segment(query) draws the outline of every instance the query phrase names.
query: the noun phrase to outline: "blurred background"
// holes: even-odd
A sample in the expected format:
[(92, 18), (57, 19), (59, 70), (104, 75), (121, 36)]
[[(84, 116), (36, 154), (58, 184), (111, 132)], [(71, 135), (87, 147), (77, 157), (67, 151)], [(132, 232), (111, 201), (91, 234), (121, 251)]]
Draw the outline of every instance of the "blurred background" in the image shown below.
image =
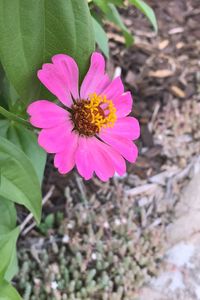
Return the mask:
[[(42, 223), (38, 229), (31, 221), (25, 228), (18, 244), (19, 252), (20, 273), (14, 281), (24, 300), (58, 300), (65, 299), (76, 300), (85, 299), (90, 300), (193, 300), (200, 299), (200, 143), (200, 0), (148, 0), (147, 2), (154, 10), (158, 23), (158, 33), (154, 32), (146, 17), (133, 6), (125, 6), (117, 8), (125, 26), (134, 36), (134, 45), (126, 47), (124, 37), (118, 27), (108, 20), (104, 20), (104, 28), (109, 39), (110, 57), (108, 61), (108, 70), (111, 76), (121, 74), (127, 90), (131, 90), (134, 100), (133, 115), (139, 118), (142, 130), (138, 145), (140, 152), (137, 162), (133, 165), (128, 165), (127, 174), (122, 178), (116, 176), (105, 184), (95, 178), (87, 182), (82, 180), (75, 171), (68, 175), (62, 177), (53, 168), (51, 155), (48, 160), (43, 187), (44, 194)], [(99, 11), (95, 4), (90, 3), (92, 13), (98, 17)], [(20, 215), (24, 219), (24, 211)]]

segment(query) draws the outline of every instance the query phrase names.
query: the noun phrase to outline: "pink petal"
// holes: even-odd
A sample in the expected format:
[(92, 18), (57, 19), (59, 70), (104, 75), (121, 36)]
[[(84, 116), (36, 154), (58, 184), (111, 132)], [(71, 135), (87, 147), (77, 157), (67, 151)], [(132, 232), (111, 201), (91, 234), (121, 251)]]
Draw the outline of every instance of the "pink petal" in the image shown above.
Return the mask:
[(63, 75), (63, 70), (53, 64), (44, 64), (41, 70), (39, 70), (37, 74), (39, 79), (49, 91), (57, 97), (61, 102), (67, 106), (70, 106), (72, 103), (72, 101), (70, 93), (68, 86), (67, 76)]
[(78, 135), (75, 133), (73, 132), (69, 135), (67, 144), (62, 152), (60, 152), (55, 154), (54, 163), (55, 166), (61, 174), (65, 174), (72, 170), (75, 164), (75, 154), (78, 144)]
[(101, 139), (112, 147), (117, 151), (126, 159), (131, 162), (135, 162), (138, 155), (138, 150), (135, 144), (130, 140), (118, 135), (111, 134), (107, 131), (108, 132), (100, 133), (99, 135)]
[(137, 119), (133, 117), (126, 117), (118, 119), (112, 128), (103, 128), (101, 131), (102, 135), (104, 133), (106, 133), (110, 135), (118, 136), (122, 137), (126, 139), (135, 140), (139, 138), (140, 134), (140, 130), (139, 123)]
[(120, 77), (115, 78), (102, 92), (102, 95), (104, 95), (108, 98), (107, 99), (113, 100), (117, 97), (119, 97), (119, 95), (123, 94), (124, 90), (124, 87)]
[(124, 174), (126, 170), (126, 165), (124, 160), (122, 156), (108, 145), (102, 142), (96, 138), (88, 138), (87, 142), (87, 146), (89, 154), (88, 153), (89, 160), (88, 158), (88, 163), (92, 165), (94, 170), (96, 174), (102, 181), (106, 181), (113, 176), (116, 171), (120, 176)]
[(73, 58), (67, 55), (63, 54), (58, 54), (54, 56), (53, 55), (52, 60), (53, 62), (56, 66), (61, 74), (62, 74), (63, 78), (66, 78), (68, 85), (68, 87), (74, 99), (78, 99), (79, 97), (78, 87), (79, 85), (79, 72), (78, 67), (76, 63)]
[(109, 76), (106, 74), (105, 74), (101, 81), (96, 88), (95, 91), (98, 95), (102, 94), (102, 91), (105, 90), (105, 89), (110, 83), (111, 82)]
[(83, 99), (87, 99), (90, 94), (96, 92), (96, 89), (99, 85), (104, 77), (105, 69), (105, 62), (104, 58), (100, 53), (94, 52), (91, 57), (91, 62), (90, 67), (82, 83), (80, 93), (80, 97)]
[(75, 157), (75, 161), (77, 169), (81, 176), (84, 177), (85, 180), (90, 180), (93, 175), (94, 167), (92, 163), (91, 162), (91, 153), (90, 144), (88, 144), (89, 138), (83, 137), (79, 137), (78, 146)]
[(120, 118), (124, 117), (129, 114), (132, 110), (132, 101), (133, 103), (132, 97), (130, 92), (127, 92), (120, 95), (114, 99), (113, 98), (113, 102), (115, 106), (117, 111), (116, 113), (118, 118)]
[(66, 146), (70, 137), (73, 127), (71, 121), (66, 121), (66, 122), (56, 127), (50, 128), (42, 129), (40, 133), (39, 132), (38, 142), (41, 147), (49, 153), (55, 153), (63, 151)]
[(27, 113), (31, 116), (30, 121), (31, 124), (36, 127), (43, 128), (50, 128), (56, 126), (65, 122), (69, 119), (69, 114), (66, 110), (51, 102), (46, 100), (39, 100), (32, 103), (28, 106)]
[(88, 142), (89, 148), (93, 151), (89, 151), (91, 152), (91, 163), (93, 164), (96, 175), (103, 181), (107, 181), (108, 179), (114, 175), (115, 171), (113, 166), (110, 162), (105, 150), (104, 149), (102, 145), (102, 147), (98, 144), (104, 144), (95, 138), (90, 138), (89, 140), (88, 138)]

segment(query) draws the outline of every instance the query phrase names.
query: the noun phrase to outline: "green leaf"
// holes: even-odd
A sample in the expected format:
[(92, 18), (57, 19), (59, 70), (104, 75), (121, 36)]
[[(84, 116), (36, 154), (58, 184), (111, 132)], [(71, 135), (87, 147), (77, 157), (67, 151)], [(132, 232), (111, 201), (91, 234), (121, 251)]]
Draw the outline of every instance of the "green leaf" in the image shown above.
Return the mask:
[(16, 114), (9, 111), (1, 106), (0, 107), (0, 115), (5, 117), (6, 118), (11, 121), (15, 121), (26, 126), (30, 127), (30, 123), (26, 120), (22, 118)]
[(11, 286), (8, 282), (4, 281), (2, 282), (0, 282), (0, 300), (22, 300), (22, 299), (18, 293), (15, 289), (15, 288)]
[(11, 122), (7, 120), (0, 120), (0, 136), (1, 136), (7, 139), (13, 143), (17, 146), (28, 156), (32, 163), (38, 176), (41, 183), (42, 183), (47, 154), (46, 153), (38, 144), (37, 138), (36, 134), (22, 126), (13, 122)]
[(117, 9), (113, 3), (108, 3), (114, 1), (100, 0), (93, 0), (95, 4), (99, 7), (104, 14), (106, 19), (107, 19), (112, 22), (116, 25), (122, 30), (126, 43), (127, 47), (128, 46), (132, 45), (134, 40), (132, 35), (123, 22)]
[[(4, 94), (4, 85), (5, 77), (5, 73), (1, 64), (1, 61), (0, 64), (0, 105), (7, 109), (8, 109), (8, 102)], [(1, 115), (0, 117), (1, 119)]]
[(17, 217), (16, 216), (16, 210), (13, 202), (7, 200), (1, 197), (0, 200), (0, 236), (7, 233), (11, 231), (15, 228), (16, 224)]
[(115, 4), (113, 5), (123, 6), (124, 2), (123, 0), (108, 0), (108, 2)]
[(8, 78), (23, 101), (27, 103), (31, 100), (38, 98), (42, 95), (41, 86), (36, 76), (37, 70), (45, 63), (49, 62), (52, 56), (59, 53), (65, 53), (74, 57), (78, 64), (80, 69), (80, 76), (82, 79), (87, 69), (91, 53), (94, 49), (95, 43), (91, 17), (86, 0), (33, 0), (14, 0), (10, 1), (6, 0), (0, 0), (0, 59)]
[(106, 34), (106, 33), (103, 28), (95, 18), (92, 18), (93, 22), (94, 30), (95, 34), (95, 38), (96, 42), (101, 50), (106, 56), (108, 59), (109, 57), (109, 51), (108, 38)]
[(115, 24), (122, 30), (126, 43), (127, 46), (131, 46), (132, 45), (134, 40), (132, 35), (124, 24), (120, 16), (118, 11), (114, 5), (112, 4), (108, 4), (109, 8), (109, 10), (107, 14), (106, 15), (109, 20)]
[(38, 144), (36, 134), (20, 125), (12, 123), (8, 129), (7, 134), (7, 138), (22, 150), (28, 156), (32, 163), (39, 178), (40, 182), (42, 182), (46, 161), (46, 157), (47, 157), (46, 153)]
[[(10, 111), (17, 111), (17, 113), (20, 112), (21, 108), (21, 103), (19, 102), (19, 97), (11, 83), (10, 83), (6, 77), (5, 77), (3, 81), (2, 93), (4, 97), (5, 100), (6, 98), (7, 105), (7, 109), (8, 107)], [(13, 110), (13, 108), (16, 104), (17, 108), (18, 109)], [(18, 102), (18, 106), (17, 103), (17, 101)]]
[(132, 4), (142, 12), (149, 20), (153, 26), (155, 31), (157, 32), (158, 31), (158, 27), (156, 17), (154, 12), (152, 8), (147, 4), (144, 1), (140, 0), (130, 0), (128, 1)]
[(108, 13), (109, 9), (108, 5), (108, 1), (106, 0), (93, 0), (93, 1), (105, 14)]
[(6, 77), (5, 73), (1, 64), (1, 61), (0, 63), (0, 100), (0, 105), (4, 107), (6, 109), (11, 109), (12, 105), (15, 103), (18, 98), (18, 96), (16, 93), (16, 92), (13, 87), (10, 83)]
[(13, 278), (15, 276), (16, 276), (19, 270), (18, 261), (17, 252), (16, 245), (15, 248), (14, 247), (13, 252), (10, 260), (10, 264), (9, 264), (4, 277), (6, 281), (7, 280), (9, 283)]
[(10, 125), (10, 123), (7, 119), (4, 119), (0, 120), (0, 136), (1, 136), (5, 138), (7, 138), (7, 132)]
[(42, 233), (46, 235), (48, 231), (48, 230), (53, 228), (53, 225), (55, 221), (55, 214), (51, 213), (53, 214), (49, 214), (41, 224), (39, 225), (39, 229), (40, 229)]
[[(13, 202), (7, 200), (1, 197), (0, 200), (0, 245), (1, 245), (2, 240), (5, 240), (4, 246), (0, 247), (1, 256), (0, 254), (0, 263), (1, 265), (2, 248), (6, 247), (6, 244), (10, 243), (11, 246), (10, 251), (9, 250), (6, 254), (5, 260), (7, 258), (6, 268), (5, 268), (4, 272), (0, 277), (4, 277), (7, 281), (13, 280), (11, 279), (17, 274), (18, 270), (18, 265), (16, 247), (16, 239), (18, 235), (18, 231), (16, 235), (16, 236), (12, 234), (10, 234), (12, 231), (15, 232), (16, 220), (17, 220), (16, 211), (15, 207)], [(1, 267), (0, 265), (0, 269), (1, 271)]]
[(0, 236), (0, 279), (5, 278), (7, 270), (9, 270), (9, 274), (8, 272), (7, 275), (10, 275), (12, 264), (16, 255), (16, 242), (20, 231), (18, 226), (17, 228), (16, 228), (10, 232)]
[(0, 138), (0, 172), (1, 176), (0, 191), (0, 196), (12, 201), (23, 205), (31, 211), (38, 222), (40, 221), (41, 213), (41, 193), (39, 180), (35, 170), (31, 162), (27, 156), (16, 146), (12, 143), (1, 137)]

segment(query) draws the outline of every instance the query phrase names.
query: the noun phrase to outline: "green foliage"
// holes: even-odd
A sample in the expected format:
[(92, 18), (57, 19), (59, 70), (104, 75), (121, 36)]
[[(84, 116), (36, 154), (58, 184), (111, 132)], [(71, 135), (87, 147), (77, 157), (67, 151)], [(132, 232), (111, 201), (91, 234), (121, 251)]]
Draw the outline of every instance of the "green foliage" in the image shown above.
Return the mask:
[(109, 4), (109, 9), (106, 15), (108, 19), (109, 20), (115, 24), (121, 29), (125, 39), (126, 43), (127, 46), (133, 45), (132, 44), (134, 40), (132, 35), (125, 25), (124, 24), (117, 9), (116, 8), (113, 4)]
[(26, 120), (14, 113), (10, 111), (9, 111), (2, 106), (0, 106), (0, 118), (4, 117), (11, 121), (15, 121), (19, 123), (24, 125), (25, 126), (29, 126), (30, 128), (30, 125), (27, 120)]
[(100, 8), (104, 15), (104, 18), (112, 22), (119, 27), (122, 31), (124, 35), (127, 46), (130, 46), (133, 42), (133, 38), (131, 34), (121, 19), (120, 15), (114, 4), (110, 3), (108, 3), (112, 1), (97, 0), (93, 0), (96, 5)]
[[(11, 84), (6, 77), (5, 73), (2, 66), (0, 64), (0, 102), (3, 107), (10, 110), (12, 109), (12, 105), (13, 107), (17, 101), (19, 97), (14, 88)], [(21, 106), (19, 102), (18, 107), (18, 111), (20, 107)]]
[(55, 221), (55, 215), (53, 214), (49, 214), (45, 219), (39, 226), (40, 231), (45, 235), (46, 235), (49, 229), (52, 229)]
[(114, 4), (118, 6), (122, 6), (124, 2), (124, 0), (109, 0), (109, 2)]
[(16, 212), (14, 205), (14, 203), (5, 199), (1, 198), (0, 199), (0, 236), (5, 234), (11, 231), (15, 228), (17, 219)]
[(16, 255), (16, 242), (19, 232), (19, 228), (15, 228), (16, 224), (16, 211), (13, 202), (7, 200), (3, 198), (0, 198), (0, 254), (1, 252), (0, 261), (0, 282), (2, 278), (10, 281), (17, 272), (18, 271)]
[(22, 300), (22, 299), (15, 289), (7, 282), (5, 281), (1, 282), (0, 283), (0, 300)]
[[(19, 228), (16, 228), (14, 229), (8, 233), (7, 232), (4, 234), (0, 235), (0, 254), (1, 252), (0, 261), (0, 278), (4, 278), (8, 276), (9, 277), (14, 277), (10, 275), (13, 271), (12, 267), (12, 263), (16, 256), (16, 243), (18, 236), (19, 232)], [(7, 276), (6, 274), (7, 271)]]
[(7, 199), (23, 205), (27, 207), (31, 211), (38, 222), (40, 221), (41, 211), (41, 196), (40, 185), (38, 177), (34, 168), (29, 158), (16, 146), (0, 136), (0, 169), (1, 177), (0, 192), (0, 196), (1, 196)]
[(93, 19), (93, 25), (95, 34), (95, 38), (96, 42), (98, 45), (101, 51), (105, 54), (108, 59), (109, 56), (109, 51), (108, 38), (105, 31), (104, 30), (100, 23), (94, 18)]
[(45, 0), (37, 0), (33, 1), (21, 0), (16, 0), (10, 1), (4, 0), (0, 0), (0, 59), (6, 73), (7, 77), (13, 85), (24, 103), (28, 103), (31, 100), (41, 97), (42, 93), (40, 84), (36, 77), (37, 71), (43, 63), (48, 62), (52, 56), (58, 53), (66, 53), (74, 57), (79, 64), (81, 79), (86, 71), (90, 55), (94, 48), (94, 39), (90, 14), (88, 7), (85, 1), (75, 0), (53, 0), (49, 1)]
[(157, 33), (158, 27), (157, 22), (154, 11), (153, 12), (152, 8), (148, 5), (142, 0), (129, 0), (129, 2), (139, 9), (143, 14), (147, 17), (154, 28), (154, 29)]
[(52, 213), (46, 216), (41, 222), (38, 228), (39, 228), (40, 232), (46, 236), (48, 236), (49, 229), (50, 230), (54, 230), (52, 229), (56, 226), (59, 226), (62, 221), (63, 221), (64, 217), (64, 216), (63, 212), (56, 212), (56, 214)]
[[(93, 22), (94, 30), (95, 28), (96, 37), (96, 41), (101, 50), (103, 51), (106, 56), (108, 55), (107, 46), (107, 42), (105, 36), (105, 34), (101, 31), (104, 30), (100, 28), (96, 28), (97, 26), (98, 25), (102, 27), (99, 23), (100, 19), (103, 23), (103, 21), (108, 20), (116, 25), (122, 32), (124, 36), (125, 40), (127, 46), (131, 46), (133, 44), (134, 40), (133, 36), (123, 22), (116, 6), (120, 7), (124, 7), (124, 1), (122, 0), (92, 0), (91, 3), (91, 10), (98, 23), (99, 24), (97, 24)], [(133, 5), (143, 13), (148, 19), (154, 28), (154, 29), (157, 33), (158, 28), (156, 18), (154, 12), (151, 7), (142, 0), (129, 0), (129, 3)], [(99, 8), (102, 14), (96, 14), (95, 11), (95, 6)], [(102, 32), (97, 32), (100, 31)]]
[(18, 124), (7, 120), (0, 120), (0, 136), (4, 137), (10, 141), (22, 150), (28, 157), (31, 161), (34, 167), (40, 181), (41, 183), (43, 177), (44, 169), (46, 161), (46, 155), (45, 151), (38, 145), (36, 134), (21, 125)]

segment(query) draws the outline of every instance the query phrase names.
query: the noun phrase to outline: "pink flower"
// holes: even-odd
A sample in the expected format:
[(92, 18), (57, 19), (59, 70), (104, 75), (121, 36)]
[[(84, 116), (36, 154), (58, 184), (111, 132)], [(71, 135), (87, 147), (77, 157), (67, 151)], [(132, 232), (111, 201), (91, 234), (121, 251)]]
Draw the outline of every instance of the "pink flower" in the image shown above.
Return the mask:
[(138, 153), (137, 147), (132, 141), (138, 138), (140, 134), (140, 130), (138, 122), (134, 117), (126, 116), (131, 112), (132, 106), (132, 98), (130, 92), (124, 92), (124, 87), (119, 76), (111, 81), (105, 71), (105, 61), (102, 55), (96, 52), (92, 54), (90, 67), (82, 83), (79, 92), (79, 72), (76, 62), (69, 56), (63, 54), (59, 54), (52, 57), (52, 63), (44, 64), (41, 70), (38, 71), (38, 77), (45, 87), (53, 94), (57, 97), (62, 104), (62, 107), (56, 104), (46, 100), (39, 100), (29, 105), (27, 112), (31, 116), (30, 123), (36, 127), (42, 128), (39, 134), (38, 141), (39, 145), (49, 153), (55, 153), (54, 162), (55, 166), (61, 174), (67, 173), (73, 169), (75, 165), (82, 177), (87, 180), (91, 178), (94, 172), (101, 180), (106, 181), (116, 173), (121, 176), (126, 172), (126, 166), (125, 159), (132, 163), (136, 160)]

